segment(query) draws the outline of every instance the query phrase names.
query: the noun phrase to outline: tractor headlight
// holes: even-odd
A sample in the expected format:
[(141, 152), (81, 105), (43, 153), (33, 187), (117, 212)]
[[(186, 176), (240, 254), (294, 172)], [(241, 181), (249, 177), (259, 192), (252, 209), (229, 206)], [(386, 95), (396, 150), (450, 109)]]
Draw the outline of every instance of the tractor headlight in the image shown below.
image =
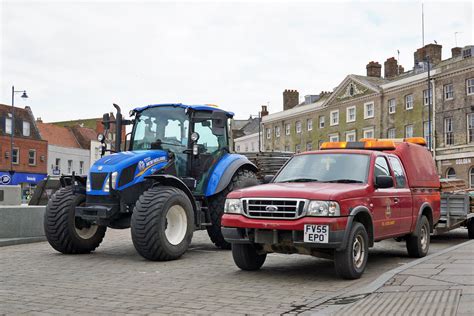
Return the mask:
[(86, 190), (87, 192), (91, 191), (91, 188), (90, 177), (87, 177), (86, 182)]
[(326, 201), (314, 200), (309, 203), (306, 213), (307, 216), (340, 216), (340, 208), (338, 203), (333, 201)]
[(118, 176), (118, 172), (113, 172), (111, 175), (111, 179), (112, 189), (116, 189), (116, 184)]
[(109, 176), (107, 176), (105, 182), (105, 184), (103, 190), (105, 192), (110, 192)]
[(224, 213), (235, 214), (243, 214), (243, 210), (242, 201), (239, 199), (226, 199), (224, 209)]

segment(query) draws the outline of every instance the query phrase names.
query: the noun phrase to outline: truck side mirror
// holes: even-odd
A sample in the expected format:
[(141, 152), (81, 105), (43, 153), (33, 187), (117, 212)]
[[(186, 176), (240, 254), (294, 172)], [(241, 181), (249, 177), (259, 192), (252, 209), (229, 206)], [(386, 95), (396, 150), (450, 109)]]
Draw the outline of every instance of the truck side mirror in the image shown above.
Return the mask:
[(265, 175), (263, 178), (263, 184), (266, 184), (272, 182), (274, 178), (274, 175)]
[(383, 175), (378, 175), (376, 178), (375, 182), (375, 186), (378, 188), (382, 189), (387, 188), (391, 188), (394, 186), (393, 179), (391, 176)]
[(110, 117), (109, 113), (104, 113), (106, 114), (103, 114), (102, 124), (103, 124), (105, 130), (108, 130), (110, 127)]

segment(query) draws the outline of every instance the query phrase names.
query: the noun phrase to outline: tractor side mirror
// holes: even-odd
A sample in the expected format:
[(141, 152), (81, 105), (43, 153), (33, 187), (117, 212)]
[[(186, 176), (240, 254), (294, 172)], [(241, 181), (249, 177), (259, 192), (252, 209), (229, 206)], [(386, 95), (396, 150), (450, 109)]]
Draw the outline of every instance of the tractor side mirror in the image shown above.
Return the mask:
[(221, 112), (215, 111), (217, 112), (213, 112), (211, 117), (212, 119), (212, 133), (217, 136), (221, 136), (225, 134), (225, 130), (227, 121), (227, 115), (225, 112)]
[(375, 182), (375, 186), (378, 188), (382, 189), (386, 188), (390, 188), (394, 186), (393, 179), (391, 176), (385, 175), (378, 175), (376, 178)]
[(110, 117), (109, 113), (104, 113), (106, 114), (103, 114), (102, 124), (103, 124), (105, 130), (108, 130), (110, 127)]

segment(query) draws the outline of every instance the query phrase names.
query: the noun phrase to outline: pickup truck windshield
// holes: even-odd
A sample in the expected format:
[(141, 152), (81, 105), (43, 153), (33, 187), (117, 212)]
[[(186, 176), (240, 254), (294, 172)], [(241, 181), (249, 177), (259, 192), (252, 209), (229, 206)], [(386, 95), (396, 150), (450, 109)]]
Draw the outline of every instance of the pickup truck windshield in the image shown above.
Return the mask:
[(370, 156), (361, 154), (307, 154), (293, 157), (277, 176), (274, 181), (278, 183), (283, 182), (325, 182), (348, 183), (366, 183), (367, 181)]

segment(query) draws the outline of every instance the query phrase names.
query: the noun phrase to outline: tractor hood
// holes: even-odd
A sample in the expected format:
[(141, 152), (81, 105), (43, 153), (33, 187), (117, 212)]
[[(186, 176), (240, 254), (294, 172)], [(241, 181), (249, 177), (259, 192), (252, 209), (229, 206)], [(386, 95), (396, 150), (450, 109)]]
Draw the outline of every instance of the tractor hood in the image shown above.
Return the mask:
[(160, 150), (142, 150), (138, 151), (128, 151), (116, 153), (102, 157), (102, 158), (96, 161), (89, 171), (94, 172), (112, 172), (116, 171), (120, 172), (121, 170), (134, 164), (137, 164), (137, 169), (141, 172), (152, 168), (162, 162), (166, 162), (168, 155), (166, 151)]

